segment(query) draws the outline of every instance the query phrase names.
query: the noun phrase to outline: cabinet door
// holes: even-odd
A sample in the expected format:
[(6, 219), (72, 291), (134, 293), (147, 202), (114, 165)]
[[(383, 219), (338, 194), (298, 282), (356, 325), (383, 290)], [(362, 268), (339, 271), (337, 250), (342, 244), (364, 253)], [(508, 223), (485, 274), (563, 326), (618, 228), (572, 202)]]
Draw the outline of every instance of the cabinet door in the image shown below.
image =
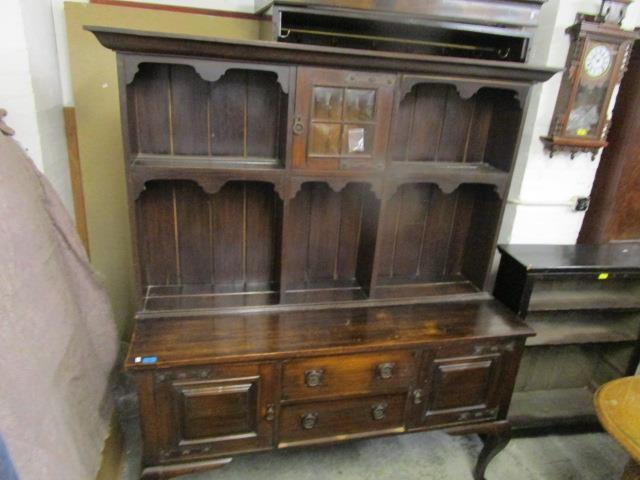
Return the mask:
[(393, 91), (395, 75), (300, 67), (297, 74), (296, 109), (293, 130), (292, 164), (294, 169), (319, 170), (373, 170), (383, 168), (392, 106)]
[(272, 444), (274, 414), (273, 401), (274, 390), (272, 386), (273, 370), (271, 365), (237, 365), (233, 366), (209, 367), (156, 373), (156, 417), (151, 419), (143, 418), (143, 422), (150, 421), (157, 423), (160, 431), (160, 449), (157, 453), (159, 462), (194, 457), (223, 455), (235, 452), (265, 448)]
[(424, 354), (418, 399), (414, 391), (414, 426), (435, 426), (497, 419), (502, 398), (499, 386), (504, 379), (505, 367), (513, 356), (507, 354), (513, 350), (513, 344), (473, 345), (442, 349)]

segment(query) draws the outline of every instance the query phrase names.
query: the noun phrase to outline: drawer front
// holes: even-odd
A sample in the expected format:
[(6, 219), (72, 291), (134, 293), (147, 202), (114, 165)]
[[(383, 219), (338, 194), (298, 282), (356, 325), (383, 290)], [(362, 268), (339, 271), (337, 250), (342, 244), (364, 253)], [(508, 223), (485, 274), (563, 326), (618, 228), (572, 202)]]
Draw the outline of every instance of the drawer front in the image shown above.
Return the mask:
[(308, 358), (286, 362), (283, 368), (282, 395), (283, 400), (295, 399), (318, 398), (328, 396), (383, 392), (390, 392), (408, 388), (413, 378), (415, 370), (415, 354), (411, 351), (395, 351), (379, 353)]
[(280, 448), (292, 443), (322, 441), (341, 435), (354, 435), (379, 432), (402, 428), (406, 398), (405, 394), (379, 396), (332, 401), (308, 403), (283, 407), (280, 413)]

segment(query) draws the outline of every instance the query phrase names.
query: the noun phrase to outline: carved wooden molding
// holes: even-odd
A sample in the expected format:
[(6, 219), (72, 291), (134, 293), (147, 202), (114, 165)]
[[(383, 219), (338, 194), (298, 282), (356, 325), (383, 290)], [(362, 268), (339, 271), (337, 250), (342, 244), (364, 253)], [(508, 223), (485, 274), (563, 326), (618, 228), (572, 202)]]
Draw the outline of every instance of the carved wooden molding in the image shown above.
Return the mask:
[(529, 86), (522, 84), (505, 83), (486, 81), (460, 80), (453, 78), (443, 78), (423, 76), (405, 76), (401, 82), (400, 91), (400, 97), (401, 101), (412, 91), (414, 87), (420, 84), (435, 84), (450, 85), (454, 87), (462, 99), (467, 100), (473, 97), (481, 88), (490, 88), (510, 91), (514, 93), (514, 99), (518, 101), (520, 108), (524, 108), (524, 102), (527, 96)]
[(166, 57), (156, 58), (151, 56), (131, 55), (126, 57), (123, 63), (124, 80), (127, 85), (133, 81), (142, 63), (152, 63), (184, 65), (193, 67), (200, 77), (204, 80), (210, 82), (217, 82), (230, 70), (235, 69), (272, 72), (276, 75), (278, 83), (283, 93), (289, 94), (289, 72), (290, 68), (286, 66), (254, 64), (249, 64), (238, 62), (219, 61), (211, 60), (181, 59), (175, 59)]
[(288, 192), (285, 197), (290, 200), (294, 199), (301, 190), (304, 183), (324, 183), (332, 190), (337, 193), (343, 191), (349, 183), (366, 184), (377, 199), (382, 200), (382, 181), (365, 180), (351, 177), (339, 177), (328, 179), (326, 177), (322, 178), (306, 177), (294, 177), (289, 180)]
[(493, 180), (449, 179), (414, 179), (409, 178), (405, 179), (396, 179), (387, 183), (385, 187), (385, 194), (388, 198), (392, 198), (403, 185), (410, 184), (432, 184), (437, 186), (444, 194), (448, 195), (454, 193), (461, 185), (485, 185), (493, 187), (493, 191), (501, 200), (504, 198), (505, 182), (501, 180), (491, 181)]
[(284, 201), (285, 195), (284, 183), (281, 178), (275, 179), (270, 179), (256, 175), (228, 174), (205, 174), (198, 172), (185, 171), (157, 172), (145, 170), (131, 172), (131, 179), (130, 188), (134, 200), (137, 200), (146, 188), (146, 183), (153, 180), (186, 180), (195, 182), (206, 193), (210, 195), (214, 195), (219, 192), (226, 183), (233, 181), (249, 181), (267, 183), (272, 184), (275, 191), (280, 199)]

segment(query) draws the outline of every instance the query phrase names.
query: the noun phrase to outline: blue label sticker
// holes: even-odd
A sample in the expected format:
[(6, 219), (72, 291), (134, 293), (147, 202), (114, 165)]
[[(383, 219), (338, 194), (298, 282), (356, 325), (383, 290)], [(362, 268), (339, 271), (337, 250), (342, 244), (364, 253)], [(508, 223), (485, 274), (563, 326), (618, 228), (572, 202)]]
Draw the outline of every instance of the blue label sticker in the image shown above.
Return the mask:
[(157, 357), (155, 356), (151, 356), (147, 357), (142, 357), (141, 362), (144, 364), (153, 364), (157, 362)]

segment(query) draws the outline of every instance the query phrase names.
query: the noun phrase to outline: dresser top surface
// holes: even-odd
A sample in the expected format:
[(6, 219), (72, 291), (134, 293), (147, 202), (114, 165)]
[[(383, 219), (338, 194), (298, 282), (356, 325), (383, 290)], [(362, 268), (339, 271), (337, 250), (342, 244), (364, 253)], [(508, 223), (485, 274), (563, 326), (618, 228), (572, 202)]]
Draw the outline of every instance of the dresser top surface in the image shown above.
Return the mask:
[[(138, 369), (227, 362), (264, 360), (295, 356), (346, 353), (469, 340), (533, 335), (533, 331), (496, 300), (479, 300), (428, 304), (279, 312), (275, 313), (202, 315), (190, 317), (143, 319), (137, 321), (126, 364), (127, 368)], [(151, 357), (151, 363), (143, 363), (145, 357)]]
[(527, 245), (523, 244), (503, 245), (499, 246), (500, 253), (509, 255), (531, 272), (569, 271), (610, 270), (640, 271), (640, 242), (594, 245)]

